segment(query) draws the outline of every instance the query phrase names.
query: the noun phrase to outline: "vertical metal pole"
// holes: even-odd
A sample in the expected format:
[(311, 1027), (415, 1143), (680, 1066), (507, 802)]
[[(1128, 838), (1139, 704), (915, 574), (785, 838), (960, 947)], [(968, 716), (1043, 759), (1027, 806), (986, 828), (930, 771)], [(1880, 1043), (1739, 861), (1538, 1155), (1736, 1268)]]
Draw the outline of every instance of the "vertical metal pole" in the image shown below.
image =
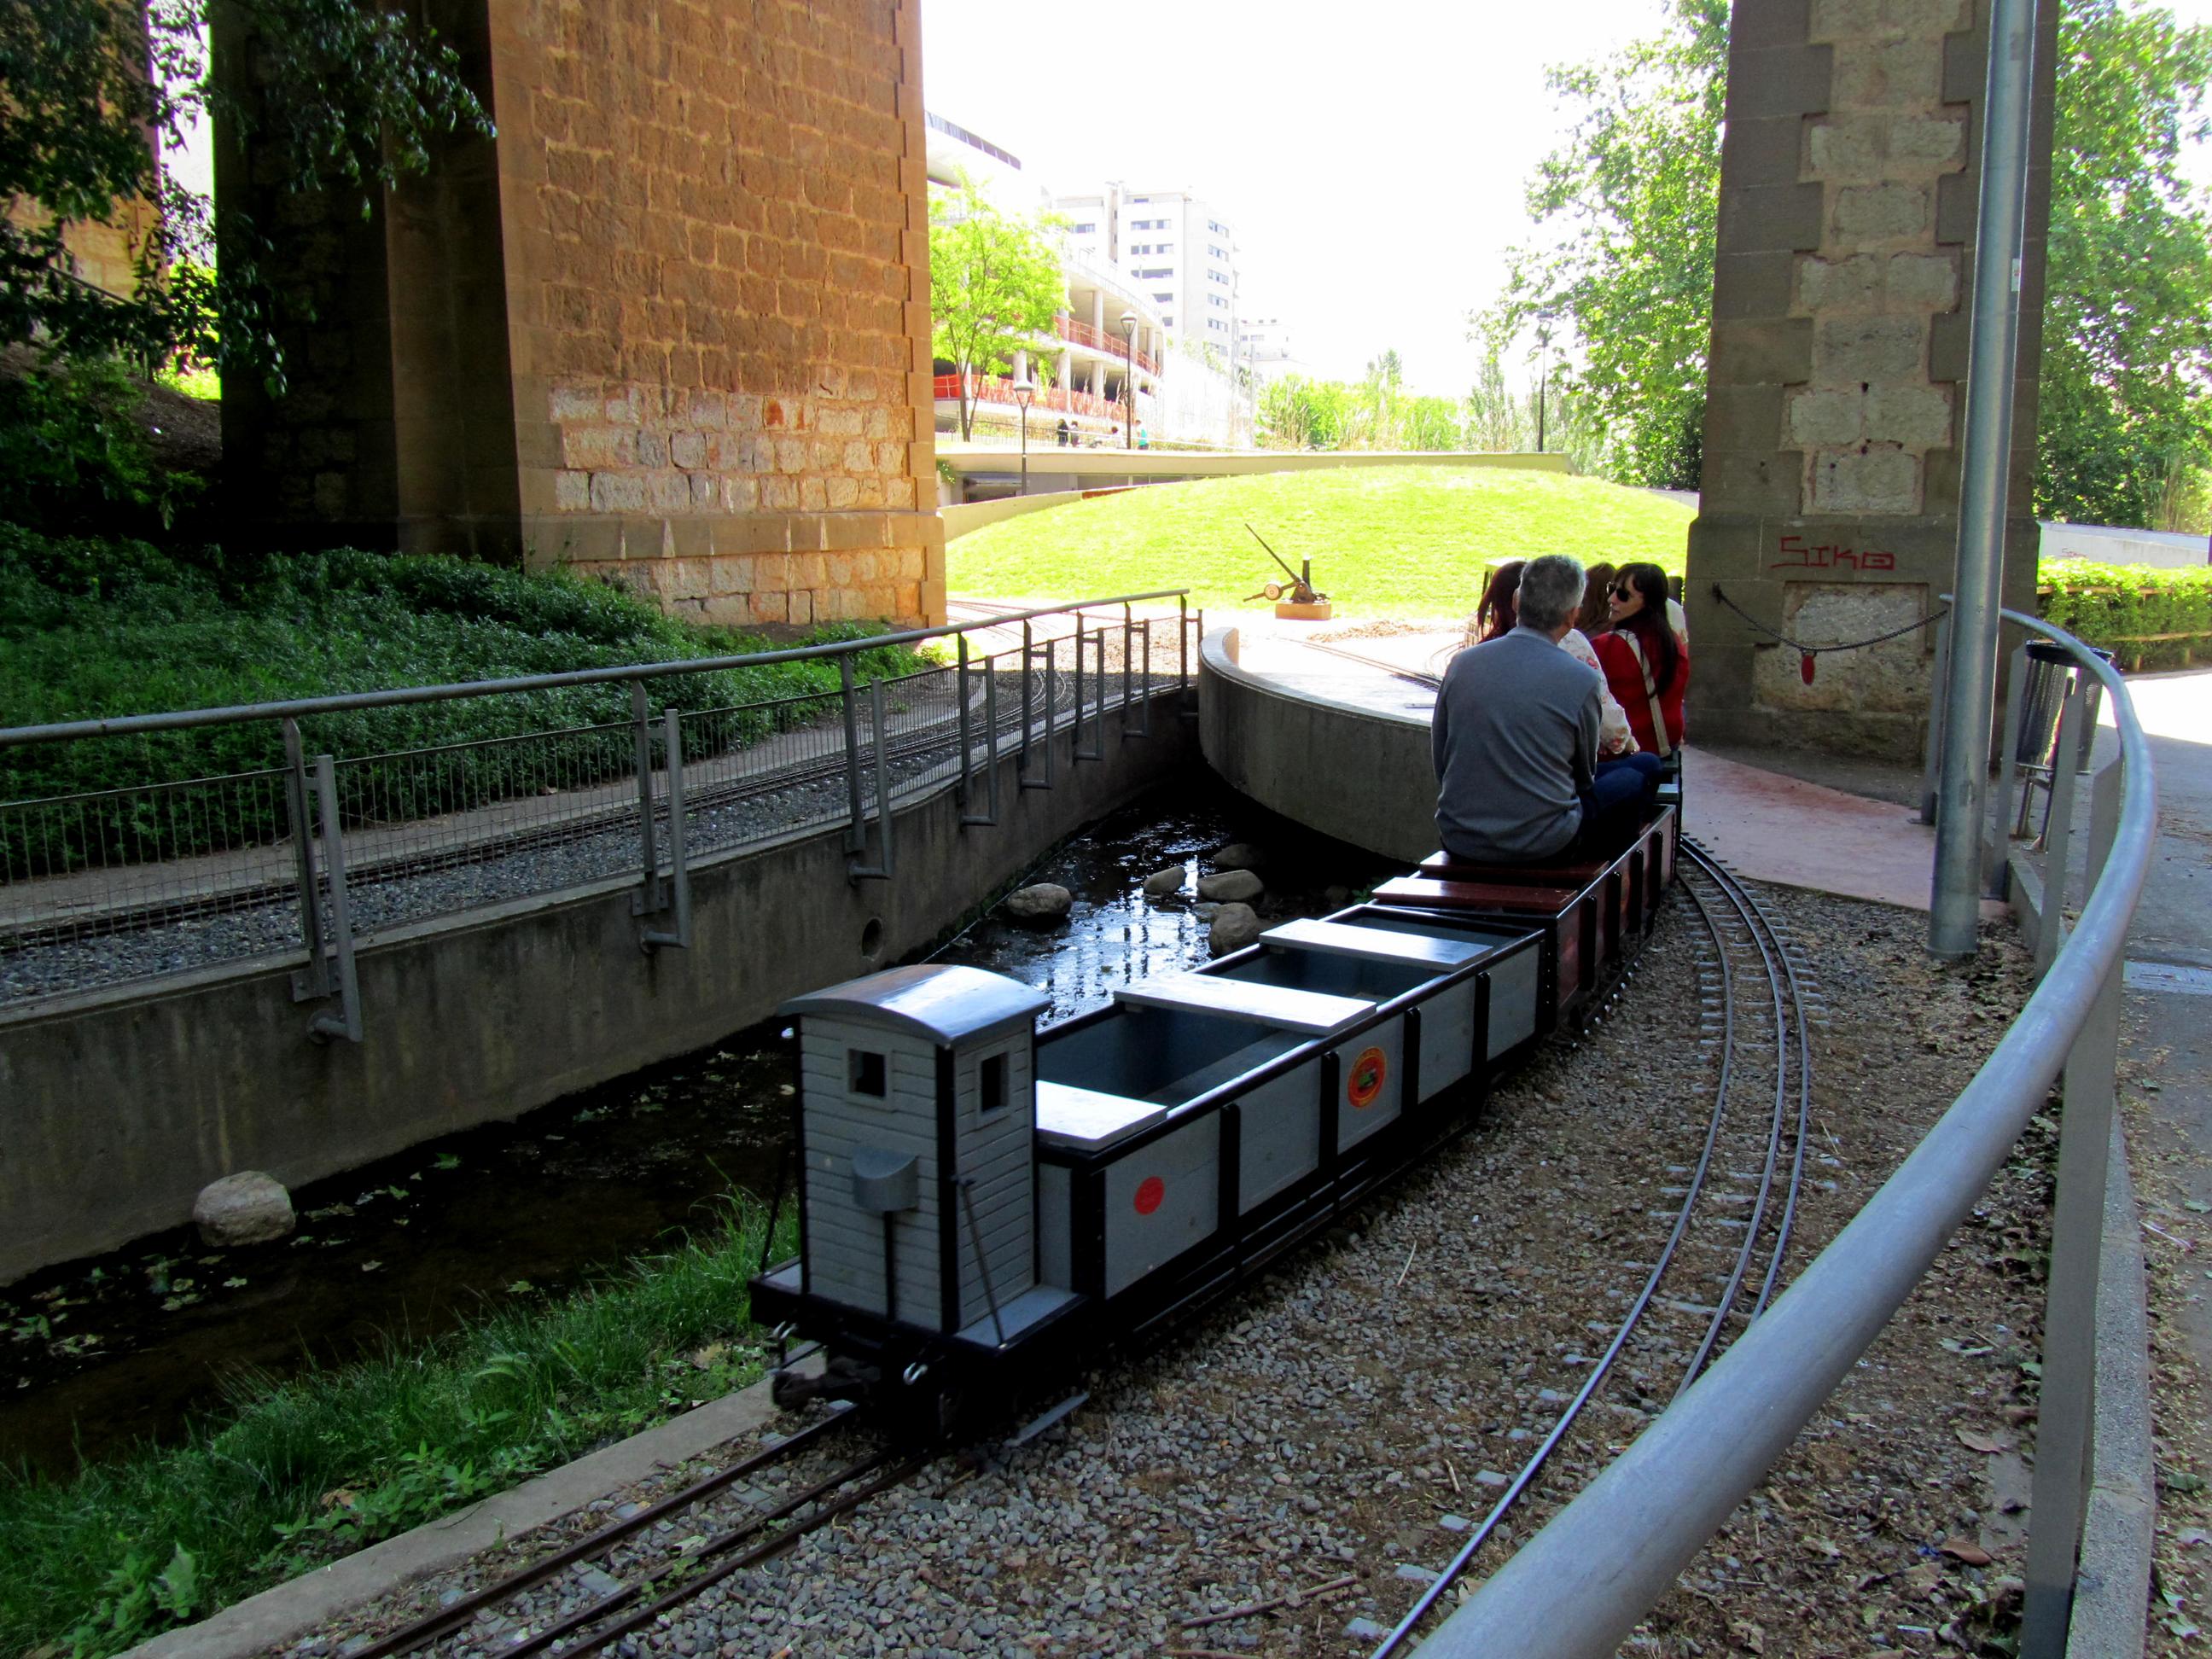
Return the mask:
[[(2070, 884), (2070, 866), (2076, 775), (2073, 764), (2054, 762), (2049, 801), (2050, 810), (2044, 833), (2045, 871), (2043, 904), (2037, 932), (2035, 957), (2038, 975), (2047, 970), (2066, 932), (2064, 915)], [(2057, 729), (2058, 754), (2069, 761), (2084, 704), (2079, 682), (2069, 684)]]
[(1929, 940), (1933, 954), (1966, 958), (1977, 951), (1982, 838), (1996, 659), (2017, 342), (2020, 271), (2025, 218), (2035, 0), (1990, 0), (1989, 64), (1983, 106), (1983, 161), (1978, 204), (1951, 658), (1942, 692), (1944, 744), (1937, 793), (1937, 840)]
[(1148, 738), (1152, 734), (1152, 700), (1150, 620), (1148, 617), (1139, 623), (1141, 643), (1141, 697), (1144, 719), (1135, 735)]
[[(2069, 1054), (2064, 1076), (2064, 1106), (2044, 1334), (2043, 1376), (2035, 1444), (2021, 1653), (2024, 1659), (2061, 1659), (2066, 1651), (2077, 1557), (2091, 1473), (2089, 1449), (2094, 1405), (2096, 1303), (2112, 1120), (2122, 966), (2117, 959)], [(2094, 886), (2111, 849), (2119, 812), (2119, 765), (2116, 762), (2097, 775), (2093, 786), (2089, 885)], [(2069, 773), (2075, 757), (2061, 750)]]
[(319, 890), (315, 866), (313, 828), (309, 808), (309, 792), (302, 738), (295, 720), (287, 717), (281, 724), (286, 757), (285, 795), (288, 825), (294, 844), (296, 883), (301, 912), (302, 941), (308, 964), (292, 988), (295, 1001), (316, 999), (330, 994), (331, 985)]
[(2008, 860), (2013, 821), (2012, 803), (2018, 779), (2020, 739), (2027, 711), (2024, 691), (2027, 676), (2027, 653), (2025, 643), (2014, 650), (2008, 665), (2006, 714), (2003, 723), (1997, 794), (1990, 824), (1991, 841), (1988, 855), (1986, 891), (1990, 896), (2002, 897), (2009, 889)]
[(673, 910), (673, 927), (665, 929), (647, 928), (641, 934), (641, 945), (649, 951), (659, 947), (689, 948), (691, 943), (691, 914), (688, 878), (686, 806), (683, 768), (683, 751), (679, 712), (673, 706), (664, 710), (663, 744), (667, 780), (666, 794), (671, 872), (665, 895), (659, 890), (657, 877), (645, 897), (644, 908), (649, 911)]
[(1022, 729), (1018, 763), (1018, 772), (1025, 775), (1029, 762), (1033, 720), (1032, 694), (1033, 651), (1030, 621), (1025, 618), (1022, 624), (1022, 659), (1021, 710)]
[(970, 736), (968, 643), (964, 632), (957, 636), (957, 690), (958, 739), (960, 751), (956, 801), (964, 809), (969, 796)]
[[(1931, 707), (1923, 764), (1919, 822), (1931, 825), (1936, 823), (1938, 782), (1943, 744), (1943, 688), (1948, 679), (1949, 653), (1950, 616), (1948, 612), (1936, 623), (1932, 684), (1936, 689)], [(2016, 677), (2010, 683), (2016, 698), (2018, 681)]]
[[(1130, 604), (1123, 604), (1121, 730), (1124, 739), (1131, 735), (1131, 696), (1134, 632)], [(1102, 636), (1102, 675), (1103, 668)]]
[(650, 908), (658, 875), (658, 856), (655, 836), (653, 779), (653, 738), (646, 684), (641, 681), (631, 682), (633, 719), (634, 758), (639, 804), (641, 855), (643, 888)]
[(337, 1011), (318, 1013), (309, 1023), (310, 1035), (324, 1040), (337, 1036), (356, 1043), (362, 1042), (363, 1028), (359, 1000), (334, 762), (329, 754), (317, 758), (315, 780), (324, 866), (329, 884), (331, 935), (336, 947)]
[(1073, 716), (1071, 743), (1072, 760), (1082, 758), (1085, 684), (1085, 646), (1084, 617), (1079, 610), (1075, 615), (1074, 641)]
[(987, 727), (988, 808), (991, 823), (996, 824), (1000, 811), (1000, 784), (997, 762), (999, 757), (999, 720), (997, 708), (997, 675), (990, 659), (986, 657), (985, 709)]
[(883, 684), (880, 678), (871, 683), (870, 692), (876, 802), (879, 839), (878, 866), (883, 875), (888, 878), (893, 869), (892, 804), (887, 773), (887, 748)]
[(1177, 684), (1179, 691), (1187, 690), (1188, 685), (1189, 615), (1187, 594), (1178, 594), (1178, 656)]
[(865, 851), (865, 823), (858, 750), (859, 746), (854, 679), (850, 653), (839, 656), (841, 693), (844, 732), (848, 817), (846, 839), (848, 851), (856, 854)]

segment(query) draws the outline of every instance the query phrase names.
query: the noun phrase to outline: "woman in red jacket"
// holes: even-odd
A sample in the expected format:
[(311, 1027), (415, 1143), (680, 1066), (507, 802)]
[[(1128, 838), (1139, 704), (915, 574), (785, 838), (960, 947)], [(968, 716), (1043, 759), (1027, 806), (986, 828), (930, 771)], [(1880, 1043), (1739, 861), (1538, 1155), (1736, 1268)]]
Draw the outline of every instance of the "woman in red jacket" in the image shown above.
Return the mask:
[(1620, 568), (1608, 599), (1612, 629), (1592, 641), (1610, 690), (1626, 711), (1640, 747), (1668, 758), (1682, 742), (1683, 699), (1689, 677), (1688, 652), (1668, 623), (1667, 577), (1656, 563), (1628, 563)]

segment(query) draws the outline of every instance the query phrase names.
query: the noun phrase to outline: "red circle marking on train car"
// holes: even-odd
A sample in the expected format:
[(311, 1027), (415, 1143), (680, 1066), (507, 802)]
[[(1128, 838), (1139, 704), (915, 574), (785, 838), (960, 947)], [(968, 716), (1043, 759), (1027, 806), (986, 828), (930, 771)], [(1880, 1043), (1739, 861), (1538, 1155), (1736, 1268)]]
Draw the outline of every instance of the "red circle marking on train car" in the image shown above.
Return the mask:
[(1346, 1096), (1354, 1109), (1364, 1109), (1379, 1097), (1388, 1075), (1387, 1055), (1379, 1047), (1370, 1047), (1359, 1054), (1350, 1066), (1347, 1076)]
[(1150, 1215), (1159, 1208), (1164, 1199), (1164, 1183), (1159, 1176), (1147, 1176), (1137, 1188), (1133, 1199), (1133, 1207), (1140, 1215)]

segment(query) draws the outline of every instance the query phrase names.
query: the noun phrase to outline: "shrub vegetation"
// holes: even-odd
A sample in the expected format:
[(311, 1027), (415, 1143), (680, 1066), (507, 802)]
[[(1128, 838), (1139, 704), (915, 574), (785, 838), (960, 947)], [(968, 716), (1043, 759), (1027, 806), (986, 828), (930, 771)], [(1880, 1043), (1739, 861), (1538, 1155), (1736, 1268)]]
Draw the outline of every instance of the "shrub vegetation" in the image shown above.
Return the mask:
[(2078, 635), (2088, 643), (2112, 652), (2119, 666), (2129, 671), (2185, 667), (2212, 653), (2212, 568), (2172, 569), (2107, 565), (2071, 559), (2045, 562), (2039, 570), (2039, 610), (2046, 620)]
[[(97, 1659), (489, 1494), (750, 1382), (763, 1369), (749, 1318), (746, 1281), (762, 1261), (763, 1217), (733, 1209), (726, 1224), (560, 1302), (512, 1304), (446, 1338), (341, 1369), (243, 1388), (226, 1419), (198, 1425), (185, 1443), (87, 1468), (67, 1481), (0, 1471), (0, 1530), (9, 1540), (9, 1571), (0, 1577), (0, 1652)], [(797, 1224), (787, 1210), (775, 1243), (779, 1258), (796, 1250)]]

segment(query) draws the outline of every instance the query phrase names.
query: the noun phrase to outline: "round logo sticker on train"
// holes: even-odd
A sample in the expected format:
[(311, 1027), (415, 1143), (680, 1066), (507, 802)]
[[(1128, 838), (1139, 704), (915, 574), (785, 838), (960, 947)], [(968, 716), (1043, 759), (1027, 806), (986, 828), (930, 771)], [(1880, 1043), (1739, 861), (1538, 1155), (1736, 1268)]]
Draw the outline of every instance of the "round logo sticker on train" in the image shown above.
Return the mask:
[(1388, 1074), (1387, 1055), (1380, 1047), (1369, 1047), (1358, 1054), (1349, 1067), (1346, 1093), (1350, 1104), (1356, 1109), (1363, 1109), (1372, 1104), (1380, 1095)]
[(1138, 1186), (1133, 1197), (1133, 1207), (1139, 1214), (1150, 1216), (1159, 1208), (1164, 1199), (1164, 1182), (1159, 1176), (1154, 1176), (1145, 1178)]

